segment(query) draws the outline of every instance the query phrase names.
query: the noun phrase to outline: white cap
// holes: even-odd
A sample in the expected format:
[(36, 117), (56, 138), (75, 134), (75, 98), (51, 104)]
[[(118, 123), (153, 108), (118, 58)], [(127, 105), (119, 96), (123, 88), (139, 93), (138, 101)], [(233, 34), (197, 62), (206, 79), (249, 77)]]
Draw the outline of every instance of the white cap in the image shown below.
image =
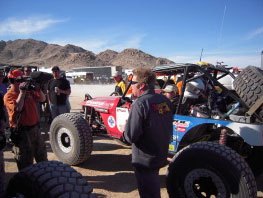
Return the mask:
[(117, 72), (113, 73), (112, 77), (122, 76), (121, 75), (123, 74), (119, 71), (115, 71)]
[(167, 93), (171, 92), (175, 92), (176, 94), (177, 90), (177, 87), (174, 85), (168, 85), (165, 87), (166, 88), (162, 90), (165, 92), (169, 92)]

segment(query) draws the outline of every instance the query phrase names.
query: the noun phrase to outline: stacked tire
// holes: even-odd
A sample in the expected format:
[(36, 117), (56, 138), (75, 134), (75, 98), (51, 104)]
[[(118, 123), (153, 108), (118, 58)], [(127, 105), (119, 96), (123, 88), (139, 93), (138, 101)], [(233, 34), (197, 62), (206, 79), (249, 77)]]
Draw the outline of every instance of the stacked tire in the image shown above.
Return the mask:
[(79, 173), (68, 165), (62, 163), (57, 161), (45, 161), (30, 166), (22, 170), (13, 177), (11, 179), (7, 187), (7, 197), (11, 197), (44, 198), (48, 197), (51, 198), (62, 198), (66, 197), (83, 198), (91, 198), (95, 196), (92, 193), (92, 188), (80, 173)]
[[(240, 73), (235, 79), (233, 83), (235, 91), (246, 104), (248, 107), (252, 107), (255, 102), (260, 99), (263, 95), (263, 70), (257, 67), (252, 66), (248, 66), (240, 72)], [(262, 106), (256, 111), (263, 120), (263, 108)]]

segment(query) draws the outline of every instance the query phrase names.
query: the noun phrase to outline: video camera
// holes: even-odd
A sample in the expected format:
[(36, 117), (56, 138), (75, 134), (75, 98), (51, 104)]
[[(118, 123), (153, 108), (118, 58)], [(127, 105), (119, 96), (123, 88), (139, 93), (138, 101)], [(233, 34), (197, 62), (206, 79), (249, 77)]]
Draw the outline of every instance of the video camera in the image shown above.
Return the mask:
[(20, 83), (25, 82), (27, 82), (25, 86), (20, 86), (20, 89), (23, 90), (31, 91), (33, 90), (37, 90), (38, 86), (39, 87), (41, 86), (35, 82), (31, 77), (24, 77), (20, 79), (17, 79), (14, 81), (18, 82), (22, 82)]
[(35, 71), (31, 73), (29, 77), (24, 77), (21, 79), (16, 80), (16, 81), (23, 82), (29, 82), (25, 84), (27, 85), (19, 89), (26, 90), (35, 90), (41, 87), (45, 84), (51, 79), (53, 78), (52, 74), (47, 73), (45, 72)]

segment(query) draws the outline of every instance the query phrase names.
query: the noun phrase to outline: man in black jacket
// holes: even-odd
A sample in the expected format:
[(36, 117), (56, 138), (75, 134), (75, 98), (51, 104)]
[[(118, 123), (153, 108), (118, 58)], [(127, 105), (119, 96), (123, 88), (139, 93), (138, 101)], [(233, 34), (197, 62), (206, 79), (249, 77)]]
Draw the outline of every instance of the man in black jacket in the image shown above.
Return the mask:
[(154, 73), (149, 69), (142, 68), (138, 68), (134, 70), (133, 69), (132, 90), (133, 97), (137, 99), (132, 103), (131, 111), (126, 126), (124, 134), (124, 139), (128, 142), (132, 144), (132, 164), (134, 168), (140, 197), (160, 198), (160, 192), (159, 169), (167, 164), (168, 147), (172, 133), (173, 108), (171, 102), (165, 96), (155, 93), (154, 88), (156, 77)]

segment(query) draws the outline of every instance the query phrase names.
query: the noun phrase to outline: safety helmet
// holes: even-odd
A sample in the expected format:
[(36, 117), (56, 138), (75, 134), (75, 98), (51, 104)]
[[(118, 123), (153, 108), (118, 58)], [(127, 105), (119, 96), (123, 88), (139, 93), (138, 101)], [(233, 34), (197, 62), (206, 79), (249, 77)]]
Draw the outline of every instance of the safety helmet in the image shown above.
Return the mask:
[(184, 97), (189, 98), (198, 98), (202, 90), (203, 91), (205, 88), (204, 82), (201, 79), (197, 78), (198, 79), (194, 79), (194, 80), (187, 83), (186, 82), (185, 94), (184, 92)]
[(212, 64), (207, 62), (202, 61), (198, 61), (200, 62), (197, 62), (197, 65), (201, 66), (199, 67), (204, 67), (205, 68), (210, 66), (214, 66)]
[(17, 69), (13, 70), (12, 70), (8, 73), (7, 77), (11, 79), (17, 79), (22, 78), (23, 74), (23, 72), (21, 70)]

